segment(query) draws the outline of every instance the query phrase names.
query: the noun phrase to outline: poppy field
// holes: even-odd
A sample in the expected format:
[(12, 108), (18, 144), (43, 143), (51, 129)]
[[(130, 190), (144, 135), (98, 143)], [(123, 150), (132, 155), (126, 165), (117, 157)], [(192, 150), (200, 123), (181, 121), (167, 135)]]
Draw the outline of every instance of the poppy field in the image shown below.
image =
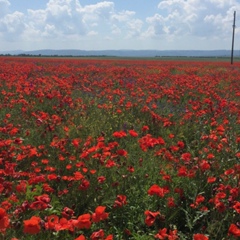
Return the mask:
[(205, 240), (209, 239), (234, 240), (240, 238), (240, 63), (236, 63), (232, 66), (226, 62), (114, 59), (80, 59), (0, 57), (0, 239), (23, 240), (45, 239), (84, 240), (132, 240), (166, 239), (171, 240)]

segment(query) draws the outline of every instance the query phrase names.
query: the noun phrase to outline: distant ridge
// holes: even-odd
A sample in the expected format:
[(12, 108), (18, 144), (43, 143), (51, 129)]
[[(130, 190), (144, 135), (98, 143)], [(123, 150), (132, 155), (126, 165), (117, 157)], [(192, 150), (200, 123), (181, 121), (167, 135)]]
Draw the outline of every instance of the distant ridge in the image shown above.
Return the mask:
[[(27, 51), (18, 50), (12, 51), (0, 51), (0, 54), (4, 55), (8, 54), (13, 55), (31, 55), (54, 56), (106, 56), (127, 57), (179, 57), (218, 57), (231, 57), (231, 50), (87, 50), (65, 49), (62, 50), (44, 49), (41, 50)], [(235, 50), (235, 55), (239, 55), (239, 51)]]

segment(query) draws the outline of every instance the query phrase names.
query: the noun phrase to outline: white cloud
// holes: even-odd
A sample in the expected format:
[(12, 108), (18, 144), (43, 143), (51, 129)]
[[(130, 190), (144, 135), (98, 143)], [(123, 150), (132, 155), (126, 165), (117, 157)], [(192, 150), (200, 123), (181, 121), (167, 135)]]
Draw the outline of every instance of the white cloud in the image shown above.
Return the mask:
[(174, 36), (179, 36), (188, 35), (201, 37), (205, 38), (219, 36), (217, 37), (222, 38), (229, 37), (229, 33), (233, 30), (232, 29), (233, 10), (240, 10), (240, 4), (235, 0), (163, 0), (158, 4), (159, 12), (153, 16), (147, 18), (146, 21), (149, 25), (148, 30), (143, 34), (154, 37), (167, 35)]
[(133, 37), (140, 36), (143, 24), (143, 22), (141, 20), (137, 19), (133, 19), (127, 23), (128, 30), (128, 34), (127, 37), (129, 38)]
[(98, 35), (98, 32), (94, 31), (90, 31), (90, 33), (89, 31), (87, 35), (90, 36), (94, 36)]
[(14, 37), (24, 32), (26, 25), (25, 27), (24, 18), (24, 14), (16, 11), (15, 13), (5, 15), (4, 17), (0, 19), (0, 29), (1, 35), (3, 35), (5, 39), (9, 41), (13, 41), (15, 40)]
[(112, 2), (104, 1), (96, 4), (88, 5), (80, 9), (80, 13), (81, 12), (88, 15), (96, 15), (98, 18), (109, 19), (109, 18), (114, 11), (114, 3)]
[(10, 7), (10, 2), (7, 0), (0, 0), (0, 16), (1, 16), (5, 15), (8, 11), (9, 5)]
[(125, 10), (118, 13), (115, 13), (111, 16), (112, 20), (115, 20), (119, 22), (125, 22), (130, 20), (135, 14), (135, 13), (136, 12), (132, 11)]
[(224, 8), (229, 6), (230, 5), (232, 6), (233, 5), (237, 2), (233, 0), (220, 0), (222, 1), (218, 0), (209, 0), (209, 2), (216, 6), (218, 8)]
[(113, 33), (115, 34), (119, 34), (122, 32), (126, 32), (125, 37), (125, 38), (129, 38), (133, 37), (140, 36), (142, 30), (143, 22), (142, 20), (135, 18), (135, 14), (137, 14), (133, 11), (123, 10), (125, 11), (117, 12), (119, 13), (114, 13), (111, 17), (111, 21), (116, 24), (113, 25)]
[[(132, 37), (140, 34), (143, 23), (140, 19), (135, 18), (135, 12), (126, 10), (126, 11), (117, 12), (115, 9), (114, 2), (106, 1), (99, 2), (99, 3), (82, 6), (78, 0), (49, 0), (44, 9), (32, 10), (34, 9), (28, 9), (26, 14), (18, 12), (11, 13), (0, 18), (0, 28), (4, 33), (5, 37), (18, 41), (21, 37), (30, 41), (33, 39), (41, 40), (48, 39), (71, 38), (71, 35), (75, 40), (77, 36), (80, 38), (84, 36), (94, 36), (102, 33), (106, 37), (112, 34), (120, 34), (125, 31), (125, 36)], [(0, 6), (7, 8), (10, 3), (6, 0), (0, 0)]]
[[(105, 1), (100, 1), (95, 4), (90, 4), (82, 5), (82, 0), (49, 0), (47, 4), (41, 9), (28, 9), (25, 13), (17, 11), (10, 12), (11, 7), (10, 0), (0, 0), (0, 39), (1, 43), (9, 46), (18, 46), (21, 41), (22, 47), (30, 44), (35, 48), (55, 48), (63, 46), (63, 48), (77, 46), (93, 49), (114, 48), (114, 46), (121, 48), (136, 48), (139, 46), (143, 48), (159, 48), (159, 41), (161, 41), (163, 47), (167, 48), (167, 46), (179, 48), (181, 43), (182, 48), (188, 48), (190, 43), (193, 48), (204, 45), (204, 41), (210, 43), (215, 47), (216, 38), (221, 44), (223, 41), (228, 42), (231, 37), (232, 29), (233, 11), (237, 10), (237, 16), (240, 11), (240, 4), (239, 0), (160, 0), (157, 6), (157, 11), (150, 14), (145, 19), (138, 17), (142, 12), (136, 12), (135, 9), (123, 8), (119, 11), (113, 0)], [(236, 34), (240, 34), (240, 29), (236, 27)], [(191, 39), (192, 42), (187, 43), (186, 39)], [(8, 44), (11, 40), (14, 44)]]
[[(79, 35), (85, 34), (86, 30), (85, 27), (86, 29), (85, 23), (84, 23), (82, 14), (80, 14), (81, 6), (78, 0), (50, 0), (47, 5), (46, 9), (44, 10), (45, 16), (45, 22), (43, 23), (48, 24), (54, 26), (55, 30), (54, 33), (61, 35), (68, 35), (81, 34)], [(33, 22), (36, 19), (32, 19)]]
[(112, 29), (111, 33), (115, 35), (120, 35), (121, 34), (121, 30), (117, 25), (113, 24), (111, 27), (111, 31)]

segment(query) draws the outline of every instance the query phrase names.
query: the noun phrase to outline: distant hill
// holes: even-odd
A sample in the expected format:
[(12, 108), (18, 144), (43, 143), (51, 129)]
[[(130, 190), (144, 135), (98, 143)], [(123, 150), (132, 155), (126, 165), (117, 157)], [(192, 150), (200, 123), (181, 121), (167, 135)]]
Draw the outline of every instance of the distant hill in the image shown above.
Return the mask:
[[(53, 56), (105, 56), (128, 57), (231, 57), (231, 50), (87, 50), (65, 49), (61, 50), (45, 49), (42, 50), (26, 51), (19, 50), (13, 51), (0, 51), (0, 54), (5, 55), (9, 54), (12, 55), (32, 55)], [(239, 55), (239, 50), (234, 52), (235, 54)]]

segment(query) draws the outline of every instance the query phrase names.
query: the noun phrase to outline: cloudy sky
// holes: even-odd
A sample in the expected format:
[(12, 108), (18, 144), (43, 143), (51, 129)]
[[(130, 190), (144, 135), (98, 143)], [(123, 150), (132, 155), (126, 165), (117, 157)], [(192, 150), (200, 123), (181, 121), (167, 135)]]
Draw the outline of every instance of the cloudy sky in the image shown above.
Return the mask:
[(234, 10), (236, 13), (235, 48), (240, 49), (240, 0), (111, 0), (107, 1), (95, 0), (0, 0), (0, 51), (9, 50), (65, 49), (99, 50), (112, 49), (144, 49), (173, 50), (200, 50), (231, 49), (233, 17)]

